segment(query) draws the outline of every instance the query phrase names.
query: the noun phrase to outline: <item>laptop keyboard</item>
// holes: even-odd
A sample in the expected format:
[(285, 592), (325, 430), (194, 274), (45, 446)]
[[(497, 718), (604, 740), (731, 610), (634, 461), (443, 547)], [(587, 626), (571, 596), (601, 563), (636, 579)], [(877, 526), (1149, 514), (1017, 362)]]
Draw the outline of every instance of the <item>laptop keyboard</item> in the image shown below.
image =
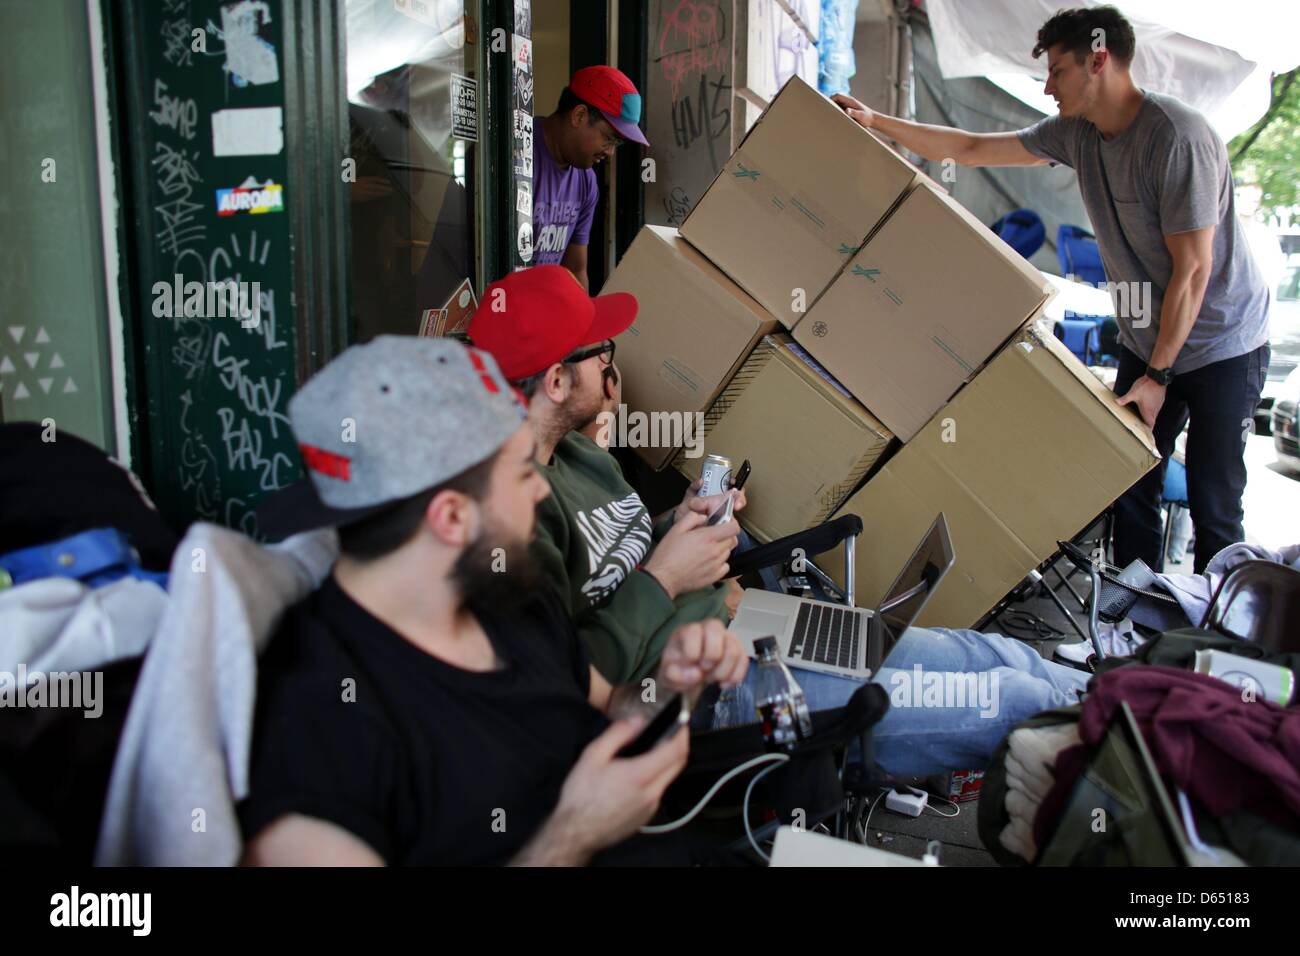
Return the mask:
[(852, 609), (809, 603), (802, 603), (797, 616), (789, 656), (805, 661), (848, 668), (856, 667), (859, 657), (861, 613)]

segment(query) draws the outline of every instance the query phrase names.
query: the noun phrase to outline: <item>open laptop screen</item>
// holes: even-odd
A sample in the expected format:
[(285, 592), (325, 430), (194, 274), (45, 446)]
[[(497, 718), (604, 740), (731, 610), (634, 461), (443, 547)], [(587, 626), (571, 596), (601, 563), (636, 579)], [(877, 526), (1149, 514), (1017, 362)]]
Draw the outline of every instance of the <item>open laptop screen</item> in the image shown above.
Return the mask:
[(893, 640), (897, 640), (916, 617), (935, 589), (940, 579), (952, 564), (954, 557), (945, 517), (941, 512), (879, 605), (881, 616)]

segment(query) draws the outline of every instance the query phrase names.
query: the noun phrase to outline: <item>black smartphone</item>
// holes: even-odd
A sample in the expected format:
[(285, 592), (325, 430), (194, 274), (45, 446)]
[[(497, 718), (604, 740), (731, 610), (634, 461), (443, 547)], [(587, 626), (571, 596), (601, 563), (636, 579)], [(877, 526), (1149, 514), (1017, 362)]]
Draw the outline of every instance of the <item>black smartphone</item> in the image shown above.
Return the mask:
[(738, 491), (742, 489), (751, 471), (750, 461), (746, 458), (740, 467), (732, 484), (732, 489)]
[(688, 723), (690, 714), (683, 695), (679, 693), (674, 695), (665, 706), (642, 730), (635, 739), (623, 747), (616, 755), (621, 758), (635, 757), (644, 754), (660, 743), (667, 740)]

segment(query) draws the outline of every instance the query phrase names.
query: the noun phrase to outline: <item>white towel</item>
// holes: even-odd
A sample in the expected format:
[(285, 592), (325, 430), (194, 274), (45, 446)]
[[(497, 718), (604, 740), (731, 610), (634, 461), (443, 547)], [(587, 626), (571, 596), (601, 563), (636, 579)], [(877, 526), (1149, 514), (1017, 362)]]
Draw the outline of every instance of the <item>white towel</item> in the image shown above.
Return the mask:
[(337, 538), (333, 530), (300, 535), (279, 545), (263, 547), (238, 532), (203, 523), (192, 526), (172, 558), (169, 601), (144, 662), (115, 760), (96, 853), (96, 865), (234, 865), (243, 847), (234, 805), (247, 794), (249, 757), (256, 688), (256, 662), (284, 611), (318, 586), (337, 558)]

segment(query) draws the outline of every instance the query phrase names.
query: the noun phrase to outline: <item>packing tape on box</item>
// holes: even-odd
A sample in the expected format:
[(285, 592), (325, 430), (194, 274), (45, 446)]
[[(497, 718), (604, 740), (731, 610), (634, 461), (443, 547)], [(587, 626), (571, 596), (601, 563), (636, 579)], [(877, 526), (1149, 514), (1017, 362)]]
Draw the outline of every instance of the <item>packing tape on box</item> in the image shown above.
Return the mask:
[(693, 396), (699, 393), (701, 386), (701, 378), (699, 374), (684, 362), (674, 356), (668, 356), (661, 364), (659, 370), (659, 377), (682, 396)]
[(724, 171), (759, 208), (771, 218), (794, 223), (824, 247), (847, 259), (857, 252), (865, 235), (857, 235), (807, 195), (791, 191), (768, 171), (749, 161), (739, 149), (724, 166)]

